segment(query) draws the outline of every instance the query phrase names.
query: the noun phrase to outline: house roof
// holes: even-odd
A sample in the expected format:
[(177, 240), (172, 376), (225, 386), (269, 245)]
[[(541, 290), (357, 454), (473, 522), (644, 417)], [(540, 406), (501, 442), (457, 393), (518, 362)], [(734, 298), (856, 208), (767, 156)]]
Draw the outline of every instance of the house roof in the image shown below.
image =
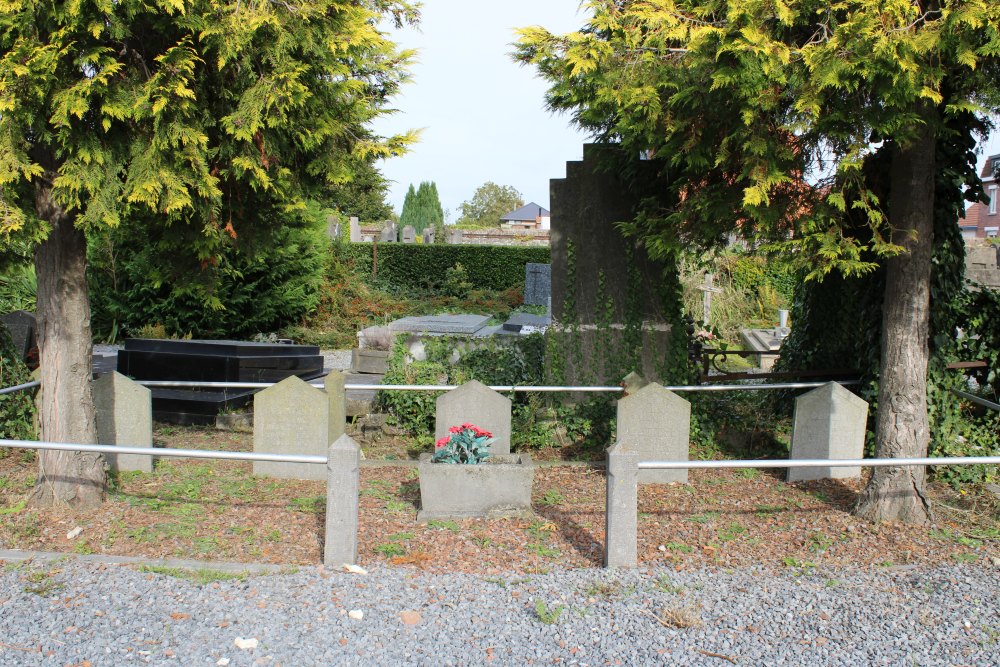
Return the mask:
[(529, 221), (534, 222), (540, 217), (547, 217), (551, 215), (548, 210), (533, 202), (531, 202), (501, 217), (501, 221)]
[(994, 180), (994, 174), (991, 166), (994, 164), (994, 160), (1000, 160), (1000, 155), (993, 155), (988, 157), (980, 174), (980, 178), (984, 181), (990, 181)]
[(959, 224), (961, 228), (980, 228), (981, 215), (982, 211), (986, 206), (980, 202), (974, 203), (965, 210), (965, 220), (959, 220)]

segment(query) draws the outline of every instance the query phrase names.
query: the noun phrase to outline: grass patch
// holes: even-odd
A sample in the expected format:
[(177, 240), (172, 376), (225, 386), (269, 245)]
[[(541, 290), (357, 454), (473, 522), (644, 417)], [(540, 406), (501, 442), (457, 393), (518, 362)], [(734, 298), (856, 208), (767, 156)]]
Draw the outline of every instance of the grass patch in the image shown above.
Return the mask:
[(326, 499), (324, 496), (307, 496), (294, 498), (288, 503), (288, 508), (297, 511), (307, 513), (318, 514), (324, 512)]
[(458, 532), (460, 528), (459, 524), (452, 520), (428, 520), (428, 526), (432, 528), (445, 529), (454, 532)]
[(538, 502), (540, 505), (549, 506), (554, 506), (563, 503), (565, 499), (562, 493), (556, 489), (552, 489), (547, 491)]
[(557, 605), (550, 608), (542, 599), (536, 599), (535, 604), (535, 610), (536, 616), (541, 623), (548, 625), (556, 624), (566, 608), (562, 605)]
[(189, 568), (143, 565), (138, 568), (139, 572), (163, 575), (185, 580), (200, 586), (222, 581), (235, 580), (245, 580), (249, 575), (248, 571), (230, 572), (207, 568)]

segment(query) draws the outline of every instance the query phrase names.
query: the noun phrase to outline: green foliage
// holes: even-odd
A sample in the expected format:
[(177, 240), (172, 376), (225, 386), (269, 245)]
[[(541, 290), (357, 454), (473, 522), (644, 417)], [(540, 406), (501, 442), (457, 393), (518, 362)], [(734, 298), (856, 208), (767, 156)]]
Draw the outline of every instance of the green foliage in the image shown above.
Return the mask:
[(525, 203), (521, 194), (513, 186), (503, 186), (488, 182), (476, 189), (471, 198), (460, 205), (461, 215), (456, 224), (463, 227), (477, 228), (490, 227), (499, 227), (501, 223), (501, 217), (521, 207)]
[(345, 180), (328, 186), (322, 195), (316, 197), (327, 206), (340, 212), (345, 220), (353, 215), (363, 221), (381, 221), (393, 219), (395, 215), (391, 207), (386, 201), (389, 183), (374, 164), (375, 158), (370, 157), (356, 161), (344, 176)]
[[(399, 340), (395, 344), (383, 382), (387, 384), (412, 384), (459, 385), (471, 380), (477, 380), (487, 385), (535, 385), (541, 382), (541, 359), (544, 343), (541, 334), (533, 334), (501, 342), (490, 340), (471, 345), (467, 339), (444, 336), (424, 340), (426, 359), (422, 361), (409, 361), (405, 341)], [(377, 400), (378, 406), (391, 414), (399, 426), (414, 435), (433, 434), (436, 409), (436, 399), (443, 392), (421, 391), (379, 392)], [(451, 363), (457, 350), (460, 354), (458, 361)], [(522, 394), (520, 400), (526, 400)]]
[[(550, 250), (542, 247), (486, 246), (463, 245), (377, 244), (377, 282), (388, 287), (406, 289), (419, 288), (426, 289), (440, 288), (445, 281), (447, 269), (460, 263), (465, 270), (473, 289), (493, 290), (499, 291), (523, 285), (525, 263), (546, 263), (550, 261)], [(353, 243), (342, 245), (333, 249), (338, 261), (352, 261), (357, 276), (371, 280), (373, 244)]]
[[(0, 439), (20, 439), (31, 440), (36, 439), (33, 423), (35, 413), (34, 390), (28, 390), (0, 395)], [(31, 374), (16, 353), (10, 335), (4, 326), (0, 323), (0, 388), (31, 382)]]
[(489, 458), (490, 454), (489, 446), (493, 441), (492, 433), (482, 430), (470, 423), (464, 423), (461, 425), (448, 428), (451, 435), (438, 439), (435, 444), (435, 450), (431, 460), (436, 463), (461, 464), (480, 464)]
[(23, 310), (34, 311), (36, 307), (37, 281), (33, 265), (29, 263), (21, 263), (12, 265), (0, 275), (0, 313), (6, 313), (16, 310)]
[[(167, 237), (152, 233), (147, 225), (130, 222), (117, 228), (90, 232), (90, 253), (93, 325), (96, 336), (113, 338), (115, 333), (136, 336), (151, 324), (162, 325), (166, 336), (192, 336), (206, 338), (249, 337), (262, 332), (273, 332), (312, 312), (319, 303), (327, 254), (326, 219), (329, 212), (313, 204), (298, 214), (271, 213), (285, 222), (239, 245), (233, 244), (218, 255), (214, 264), (200, 268), (191, 265)], [(214, 308), (206, 308), (200, 279), (208, 282)]]
[(427, 228), (433, 228), (436, 232), (442, 228), (444, 223), (444, 216), (435, 182), (422, 182), (417, 190), (410, 184), (404, 203), (399, 222), (400, 231), (404, 226), (413, 226), (418, 236)]

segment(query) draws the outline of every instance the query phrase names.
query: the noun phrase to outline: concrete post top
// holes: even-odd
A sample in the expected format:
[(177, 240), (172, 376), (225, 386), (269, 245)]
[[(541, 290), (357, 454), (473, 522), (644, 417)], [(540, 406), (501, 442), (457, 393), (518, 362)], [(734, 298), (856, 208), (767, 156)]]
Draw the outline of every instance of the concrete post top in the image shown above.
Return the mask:
[(335, 453), (354, 452), (360, 453), (361, 449), (359, 445), (355, 440), (345, 433), (336, 439), (329, 447), (331, 455)]
[(831, 381), (804, 394), (798, 397), (796, 401), (807, 398), (831, 398), (848, 402), (857, 406), (867, 408), (869, 404), (853, 392), (846, 388), (840, 383)]

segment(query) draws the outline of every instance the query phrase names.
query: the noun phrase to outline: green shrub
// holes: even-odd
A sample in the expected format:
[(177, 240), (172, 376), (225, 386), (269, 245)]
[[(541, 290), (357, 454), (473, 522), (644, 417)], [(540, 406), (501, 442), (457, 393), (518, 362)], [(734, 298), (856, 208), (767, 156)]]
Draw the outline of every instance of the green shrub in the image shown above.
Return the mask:
[(156, 225), (133, 224), (93, 234), (90, 240), (90, 282), (95, 335), (112, 339), (121, 334), (136, 335), (144, 326), (161, 325), (169, 336), (191, 335), (198, 338), (249, 337), (257, 333), (273, 332), (314, 310), (319, 301), (327, 246), (325, 215), (311, 208), (305, 214), (288, 215), (255, 238), (238, 245), (234, 243), (218, 256), (197, 262), (190, 249), (176, 246), (166, 237), (156, 237)]
[[(0, 439), (35, 439), (33, 422), (35, 410), (33, 398), (35, 390), (29, 390), (0, 395)], [(31, 381), (31, 374), (17, 355), (9, 333), (4, 325), (0, 325), (0, 387), (9, 387)]]
[[(445, 285), (449, 269), (459, 264), (464, 268), (471, 290), (501, 291), (524, 284), (525, 263), (550, 263), (550, 252), (548, 247), (533, 247), (379, 243), (376, 252), (377, 262), (376, 281), (396, 288), (440, 289)], [(372, 271), (373, 243), (351, 243), (335, 246), (332, 251), (354, 261), (359, 277), (371, 281)]]

